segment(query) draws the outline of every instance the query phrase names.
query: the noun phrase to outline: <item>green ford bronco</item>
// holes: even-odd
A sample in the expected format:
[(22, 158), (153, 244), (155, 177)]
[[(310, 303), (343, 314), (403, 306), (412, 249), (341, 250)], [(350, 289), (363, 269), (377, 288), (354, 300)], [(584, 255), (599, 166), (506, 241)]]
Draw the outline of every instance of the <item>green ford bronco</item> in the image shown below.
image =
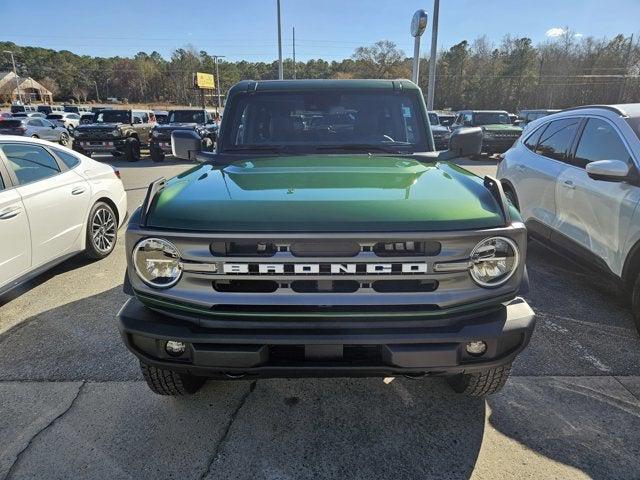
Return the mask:
[(495, 392), (505, 384), (513, 359), (527, 346), (534, 327), (534, 312), (518, 294), (528, 287), (525, 265), (526, 230), (517, 211), (507, 200), (499, 183), (491, 177), (479, 178), (451, 161), (480, 153), (483, 132), (478, 128), (460, 128), (451, 135), (449, 150), (436, 152), (421, 91), (407, 80), (304, 80), (300, 81), (242, 81), (230, 89), (216, 152), (203, 152), (199, 135), (183, 130), (172, 133), (173, 155), (201, 163), (176, 177), (151, 183), (144, 204), (133, 214), (126, 233), (127, 271), (123, 290), (131, 296), (119, 313), (120, 332), (128, 348), (137, 356), (149, 387), (158, 394), (179, 395), (195, 392), (207, 378), (293, 377), (298, 376), (447, 376), (454, 390), (477, 397)]

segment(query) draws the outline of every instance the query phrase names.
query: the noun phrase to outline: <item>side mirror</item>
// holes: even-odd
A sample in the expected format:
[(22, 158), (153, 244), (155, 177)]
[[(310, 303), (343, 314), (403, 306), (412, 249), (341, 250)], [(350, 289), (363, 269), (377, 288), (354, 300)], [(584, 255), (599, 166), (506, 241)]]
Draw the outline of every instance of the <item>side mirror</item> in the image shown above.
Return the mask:
[(586, 171), (589, 177), (595, 180), (598, 180), (614, 182), (620, 182), (625, 180), (629, 177), (630, 169), (628, 163), (620, 160), (601, 160), (588, 163), (586, 166)]
[(196, 160), (197, 154), (202, 151), (202, 138), (192, 130), (174, 130), (171, 135), (172, 152), (175, 157), (186, 160)]
[(481, 127), (474, 127), (468, 128), (464, 127), (453, 130), (450, 137), (448, 151), (456, 157), (468, 157), (480, 154), (482, 146), (483, 133)]

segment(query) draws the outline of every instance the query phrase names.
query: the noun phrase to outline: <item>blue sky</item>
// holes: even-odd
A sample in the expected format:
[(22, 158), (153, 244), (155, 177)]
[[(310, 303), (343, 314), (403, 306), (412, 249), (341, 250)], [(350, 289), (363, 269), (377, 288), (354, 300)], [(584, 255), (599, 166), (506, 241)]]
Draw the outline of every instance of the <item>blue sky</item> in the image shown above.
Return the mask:
[[(24, 17), (24, 2), (0, 0), (0, 40), (12, 41), (18, 44), (70, 50), (76, 53), (103, 56), (130, 56), (139, 51), (158, 51), (167, 58), (174, 48), (190, 44), (213, 54), (226, 55), (231, 60), (271, 61), (277, 57), (276, 0), (247, 0), (195, 2), (180, 0), (129, 1), (117, 0), (68, 0), (56, 2), (49, 0), (28, 0), (30, 14), (27, 21), (7, 21)], [(446, 48), (464, 39), (470, 40), (486, 34), (492, 42), (498, 42), (506, 34), (531, 37), (536, 43), (547, 40), (546, 33), (567, 26), (573, 31), (584, 36), (610, 37), (618, 33), (629, 35), (640, 32), (640, 0), (523, 0), (519, 1), (479, 0), (441, 0), (439, 47)], [(299, 60), (312, 58), (339, 59), (349, 57), (357, 46), (370, 44), (378, 40), (386, 39), (396, 42), (408, 56), (412, 54), (412, 39), (409, 35), (410, 18), (416, 9), (424, 8), (431, 13), (432, 0), (282, 0), (284, 57), (291, 56), (291, 28), (295, 25), (297, 42), (296, 53)], [(423, 53), (428, 52), (430, 41), (430, 23), (423, 41)]]

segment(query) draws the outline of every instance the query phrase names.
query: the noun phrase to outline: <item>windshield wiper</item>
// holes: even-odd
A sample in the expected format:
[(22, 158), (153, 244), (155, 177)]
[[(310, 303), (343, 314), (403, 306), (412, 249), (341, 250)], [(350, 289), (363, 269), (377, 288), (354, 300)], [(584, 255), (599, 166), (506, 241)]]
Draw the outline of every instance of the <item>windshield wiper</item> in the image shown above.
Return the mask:
[[(325, 145), (317, 146), (315, 150), (348, 150), (352, 151), (354, 150), (366, 152), (372, 152), (372, 151), (388, 153), (408, 153), (406, 152), (402, 152), (396, 148), (394, 148), (390, 145), (355, 144), (344, 144), (340, 145)], [(394, 145), (405, 146), (409, 146), (412, 144), (405, 142), (394, 142), (393, 146)]]

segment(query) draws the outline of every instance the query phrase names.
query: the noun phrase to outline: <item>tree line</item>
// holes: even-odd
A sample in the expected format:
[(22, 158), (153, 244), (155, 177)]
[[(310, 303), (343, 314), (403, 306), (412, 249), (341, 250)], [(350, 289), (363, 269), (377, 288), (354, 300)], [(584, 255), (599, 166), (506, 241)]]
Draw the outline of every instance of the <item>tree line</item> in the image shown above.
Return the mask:
[[(507, 36), (496, 46), (484, 36), (470, 42), (465, 40), (438, 54), (436, 69), (436, 108), (457, 110), (466, 108), (518, 110), (524, 108), (564, 108), (580, 104), (640, 102), (640, 44), (620, 34), (612, 39), (583, 38), (567, 31), (561, 37), (536, 45), (530, 39)], [(192, 74), (197, 71), (215, 74), (215, 59), (205, 51), (198, 51), (192, 46), (175, 49), (167, 60), (157, 52), (140, 52), (132, 57), (95, 57), (30, 46), (19, 46), (11, 42), (0, 42), (0, 50), (14, 50), (19, 75), (31, 76), (52, 91), (56, 100), (83, 102), (102, 100), (113, 97), (139, 103), (200, 104), (198, 94), (193, 88)], [(296, 78), (410, 78), (412, 60), (392, 42), (383, 40), (372, 45), (357, 48), (351, 57), (340, 61), (314, 59), (295, 63)], [(218, 65), (222, 92), (226, 92), (235, 82), (244, 79), (276, 79), (278, 74), (277, 62), (221, 61)], [(421, 61), (419, 84), (426, 93), (429, 63), (425, 57)], [(285, 59), (284, 64), (285, 78), (292, 78), (294, 67), (292, 59)], [(0, 70), (11, 70), (10, 62), (0, 60)], [(216, 96), (210, 96), (208, 103), (213, 104)]]

